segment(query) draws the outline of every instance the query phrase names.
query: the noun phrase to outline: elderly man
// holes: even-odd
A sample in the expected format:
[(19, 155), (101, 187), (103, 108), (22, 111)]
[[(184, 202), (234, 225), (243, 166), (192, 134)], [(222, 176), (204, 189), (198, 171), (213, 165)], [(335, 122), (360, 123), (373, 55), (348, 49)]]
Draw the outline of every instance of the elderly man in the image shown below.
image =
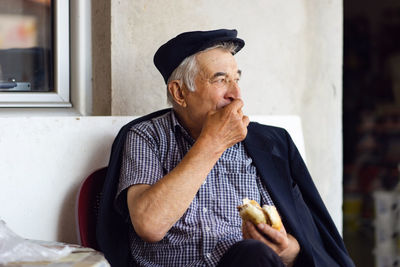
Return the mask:
[[(242, 111), (243, 104), (239, 83), (241, 72), (233, 56), (244, 46), (244, 41), (238, 38), (236, 30), (201, 31), (179, 34), (159, 48), (154, 57), (154, 62), (167, 84), (168, 97), (173, 109), (158, 112), (132, 122), (123, 128), (114, 145), (107, 180), (113, 180), (111, 194), (106, 181), (105, 197), (115, 197), (115, 216), (126, 219), (117, 232), (127, 231), (129, 245), (124, 248), (130, 250), (130, 265), (152, 266), (353, 266), (342, 241), (316, 189), (296, 148), (286, 131), (279, 128), (250, 123)], [(262, 204), (275, 205), (282, 217), (284, 227), (278, 231), (266, 224), (243, 223), (237, 211), (243, 198), (253, 199)], [(112, 264), (116, 262), (112, 256), (108, 256), (112, 242), (104, 240), (104, 227), (101, 222), (98, 228), (103, 229), (98, 236), (100, 246)], [(107, 215), (103, 204), (100, 213), (100, 221)]]

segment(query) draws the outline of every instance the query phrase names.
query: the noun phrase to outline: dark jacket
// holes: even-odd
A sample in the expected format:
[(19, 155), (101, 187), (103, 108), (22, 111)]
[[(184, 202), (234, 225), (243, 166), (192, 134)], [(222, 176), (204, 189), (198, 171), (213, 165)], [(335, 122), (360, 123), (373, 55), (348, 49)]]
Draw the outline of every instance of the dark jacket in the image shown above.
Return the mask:
[[(248, 134), (244, 142), (246, 150), (252, 159), (276, 206), (281, 215), (287, 232), (292, 234), (299, 242), (301, 249), (294, 266), (301, 267), (354, 266), (345, 248), (343, 241), (334, 224), (314, 184), (298, 151), (286, 130), (277, 127), (267, 126), (251, 122), (248, 127)], [(123, 127), (117, 136), (113, 144), (98, 217), (97, 229), (97, 239), (99, 247), (112, 266), (128, 266), (130, 254), (128, 235), (128, 228), (130, 221), (126, 221), (114, 210), (114, 200), (117, 189), (122, 155), (126, 134), (134, 124), (159, 116), (171, 109), (165, 109), (134, 120)]]

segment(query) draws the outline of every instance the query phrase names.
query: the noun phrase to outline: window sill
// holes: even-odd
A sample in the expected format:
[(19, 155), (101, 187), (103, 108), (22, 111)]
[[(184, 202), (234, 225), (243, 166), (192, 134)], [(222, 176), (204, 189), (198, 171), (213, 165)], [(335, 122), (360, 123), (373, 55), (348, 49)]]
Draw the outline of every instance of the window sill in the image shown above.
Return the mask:
[(39, 117), (70, 116), (81, 116), (81, 114), (74, 109), (72, 108), (0, 108), (0, 118), (3, 117)]

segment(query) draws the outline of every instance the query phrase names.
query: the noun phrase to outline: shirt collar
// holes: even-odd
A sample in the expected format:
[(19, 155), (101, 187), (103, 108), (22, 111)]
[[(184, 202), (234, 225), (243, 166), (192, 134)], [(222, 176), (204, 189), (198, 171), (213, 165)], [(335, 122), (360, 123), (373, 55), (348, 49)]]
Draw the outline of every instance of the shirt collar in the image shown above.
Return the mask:
[(181, 135), (182, 136), (192, 145), (193, 145), (195, 141), (186, 130), (179, 122), (175, 114), (175, 110), (171, 110), (171, 118), (172, 128), (175, 134)]

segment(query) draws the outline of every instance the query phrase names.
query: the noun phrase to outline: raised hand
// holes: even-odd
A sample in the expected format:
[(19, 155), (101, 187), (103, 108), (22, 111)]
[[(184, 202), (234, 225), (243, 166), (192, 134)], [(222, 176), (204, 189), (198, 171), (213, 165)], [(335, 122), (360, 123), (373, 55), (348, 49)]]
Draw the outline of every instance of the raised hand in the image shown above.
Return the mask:
[(212, 138), (214, 146), (218, 146), (223, 151), (235, 144), (241, 141), (246, 137), (247, 133), (247, 127), (249, 123), (249, 118), (243, 114), (242, 109), (243, 105), (243, 101), (240, 99), (234, 99), (231, 103), (220, 109), (211, 111), (208, 112), (207, 117), (201, 132), (199, 138)]

